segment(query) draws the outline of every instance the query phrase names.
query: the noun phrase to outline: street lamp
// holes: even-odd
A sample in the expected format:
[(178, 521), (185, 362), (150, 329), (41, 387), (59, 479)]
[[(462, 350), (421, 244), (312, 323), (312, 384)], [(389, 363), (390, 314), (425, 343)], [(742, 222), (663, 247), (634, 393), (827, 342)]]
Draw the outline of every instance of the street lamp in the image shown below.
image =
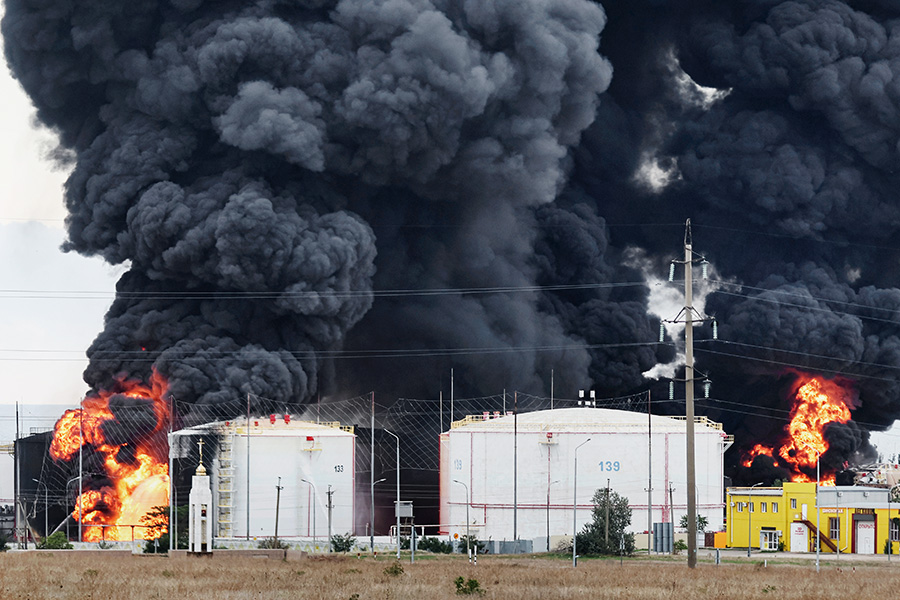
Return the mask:
[(313, 494), (312, 505), (312, 528), (314, 545), (314, 549), (317, 544), (316, 523), (316, 509), (317, 493), (315, 485), (310, 481), (306, 479), (301, 478), (301, 481), (306, 483), (310, 485), (312, 489)]
[(467, 556), (471, 557), (470, 543), (469, 522), (469, 506), (470, 502), (469, 489), (467, 485), (464, 482), (454, 479), (453, 482), (463, 485), (466, 490), (466, 536), (467, 552)]
[[(401, 546), (400, 539), (400, 455), (400, 441), (397, 435), (388, 430), (384, 429), (384, 432), (394, 437), (396, 444), (396, 498), (395, 507), (396, 519), (397, 559), (400, 559)], [(412, 536), (410, 542), (412, 545)]]
[(576, 447), (574, 453), (574, 466), (573, 489), (573, 546), (572, 557), (573, 567), (577, 567), (577, 556), (576, 552), (577, 536), (577, 453), (580, 448), (591, 440), (591, 438), (589, 438)]
[[(752, 544), (751, 540), (752, 534), (752, 511), (753, 513), (752, 497), (748, 491), (748, 548), (747, 555), (749, 559), (751, 556), (751, 552)], [(751, 486), (750, 489), (751, 490), (756, 487), (763, 484), (763, 482), (759, 482)]]
[(374, 535), (375, 515), (374, 492), (374, 486), (379, 483), (387, 480), (383, 478), (376, 481), (373, 481), (370, 486), (371, 510), (371, 519), (370, 542), (370, 551), (374, 553)]
[(48, 488), (46, 484), (36, 479), (31, 479), (38, 484), (38, 490), (41, 485), (43, 485), (45, 489), (45, 511), (44, 509), (45, 517), (45, 522), (44, 537), (46, 538), (48, 534), (49, 529), (48, 522)]
[(559, 480), (555, 480), (548, 483), (547, 490), (547, 529), (547, 551), (549, 554), (550, 548), (550, 487), (555, 484), (559, 483)]

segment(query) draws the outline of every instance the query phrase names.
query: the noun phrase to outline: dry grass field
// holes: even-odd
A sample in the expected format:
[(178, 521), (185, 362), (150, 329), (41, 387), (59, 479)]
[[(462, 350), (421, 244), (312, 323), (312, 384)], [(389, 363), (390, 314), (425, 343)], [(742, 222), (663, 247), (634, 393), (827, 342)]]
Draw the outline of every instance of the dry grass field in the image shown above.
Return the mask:
[[(384, 571), (394, 563), (386, 558), (324, 557), (285, 561), (229, 558), (176, 560), (149, 556), (84, 556), (74, 552), (65, 554), (13, 553), (0, 554), (0, 599), (5, 600), (84, 599), (96, 600), (205, 599), (225, 600), (245, 598), (331, 600), (434, 600), (471, 597), (523, 600), (626, 598), (630, 599), (704, 599), (743, 600), (779, 598), (821, 600), (895, 597), (900, 586), (900, 565), (824, 567), (818, 575), (811, 565), (770, 564), (765, 568), (757, 564), (700, 565), (691, 573), (683, 562), (629, 560), (622, 565), (612, 560), (583, 560), (575, 570), (563, 559), (482, 557), (474, 568), (461, 557), (420, 560), (415, 564), (401, 563), (403, 573), (393, 575)], [(457, 595), (455, 578), (476, 579), (483, 594)]]

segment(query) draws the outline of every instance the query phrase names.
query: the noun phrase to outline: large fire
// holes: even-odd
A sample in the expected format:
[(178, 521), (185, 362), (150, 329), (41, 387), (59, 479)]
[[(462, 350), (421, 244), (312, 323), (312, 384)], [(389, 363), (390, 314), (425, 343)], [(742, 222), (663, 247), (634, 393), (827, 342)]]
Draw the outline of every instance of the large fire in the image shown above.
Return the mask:
[[(94, 473), (84, 473), (83, 492), (77, 499), (71, 516), (83, 524), (83, 541), (120, 540), (151, 539), (162, 532), (146, 529), (141, 519), (154, 507), (168, 504), (169, 478), (168, 474), (166, 433), (169, 416), (164, 378), (154, 372), (148, 385), (135, 380), (121, 379), (113, 389), (88, 396), (82, 402), (80, 409), (69, 410), (57, 421), (50, 449), (51, 458), (60, 461), (77, 460), (81, 447), (84, 459), (94, 465)], [(143, 419), (149, 412), (155, 422), (148, 423)], [(105, 427), (118, 428), (112, 437)], [(101, 473), (96, 473), (98, 461)]]
[[(776, 466), (788, 469), (791, 473), (791, 481), (800, 482), (811, 482), (816, 480), (809, 475), (815, 471), (818, 458), (828, 450), (829, 444), (824, 438), (824, 431), (827, 424), (834, 422), (845, 423), (851, 419), (850, 409), (847, 403), (848, 392), (837, 383), (816, 377), (812, 377), (800, 386), (794, 399), (794, 404), (790, 414), (790, 422), (786, 429), (786, 437), (776, 451), (775, 447), (758, 444), (745, 453), (742, 465), (749, 467), (756, 456), (765, 455), (772, 457)], [(821, 476), (820, 481), (822, 485), (834, 485), (835, 477), (833, 473), (828, 473)]]

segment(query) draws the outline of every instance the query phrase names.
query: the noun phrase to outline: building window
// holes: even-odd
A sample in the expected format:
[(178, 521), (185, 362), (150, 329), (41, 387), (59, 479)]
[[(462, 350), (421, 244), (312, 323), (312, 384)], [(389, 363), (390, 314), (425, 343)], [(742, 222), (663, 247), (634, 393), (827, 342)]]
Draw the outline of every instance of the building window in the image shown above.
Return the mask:
[(837, 541), (840, 539), (840, 518), (831, 517), (829, 520), (829, 536), (832, 540)]
[(772, 513), (778, 513), (778, 504), (777, 502), (773, 502), (772, 505)]
[(761, 502), (760, 505), (760, 512), (764, 513), (767, 512), (767, 506), (766, 502)]
[(791, 508), (792, 510), (796, 510), (797, 508), (797, 500), (796, 498), (792, 498), (790, 504), (791, 504)]
[(889, 529), (890, 541), (900, 541), (900, 519), (894, 518), (889, 521)]
[(754, 512), (754, 504), (751, 500), (749, 503), (749, 511), (750, 513)]
[(737, 512), (743, 512), (744, 503), (742, 502), (738, 502), (737, 505)]

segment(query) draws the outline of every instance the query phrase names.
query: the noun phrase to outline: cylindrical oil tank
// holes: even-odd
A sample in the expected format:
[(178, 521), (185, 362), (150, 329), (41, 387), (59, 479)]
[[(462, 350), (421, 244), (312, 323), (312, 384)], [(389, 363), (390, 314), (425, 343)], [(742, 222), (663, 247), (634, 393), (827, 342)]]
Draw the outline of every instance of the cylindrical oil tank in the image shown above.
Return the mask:
[[(533, 539), (535, 550), (542, 550), (558, 536), (572, 536), (574, 511), (577, 531), (592, 519), (592, 495), (608, 488), (628, 498), (632, 513), (630, 532), (642, 533), (648, 530), (648, 486), (651, 498), (651, 522), (674, 522), (676, 528), (686, 511), (686, 429), (684, 419), (599, 408), (568, 408), (511, 415), (482, 413), (456, 422), (440, 438), (440, 466), (441, 532), (466, 534), (466, 508), (470, 533), (484, 540)], [(723, 455), (730, 439), (718, 424), (699, 416), (695, 425), (695, 453), (698, 515), (706, 517), (711, 529), (721, 525), (723, 512)], [(576, 447), (577, 451), (577, 490), (575, 472)]]
[[(218, 441), (210, 474), (215, 512), (214, 532), (217, 538), (257, 539), (275, 536), (276, 508), (278, 508), (278, 538), (311, 538), (328, 539), (328, 505), (331, 492), (332, 534), (352, 533), (354, 529), (355, 471), (355, 436), (351, 427), (345, 427), (336, 422), (320, 423), (306, 422), (292, 416), (280, 414), (209, 424), (196, 428), (197, 436), (216, 432)], [(178, 436), (192, 435), (194, 430), (177, 431)]]

